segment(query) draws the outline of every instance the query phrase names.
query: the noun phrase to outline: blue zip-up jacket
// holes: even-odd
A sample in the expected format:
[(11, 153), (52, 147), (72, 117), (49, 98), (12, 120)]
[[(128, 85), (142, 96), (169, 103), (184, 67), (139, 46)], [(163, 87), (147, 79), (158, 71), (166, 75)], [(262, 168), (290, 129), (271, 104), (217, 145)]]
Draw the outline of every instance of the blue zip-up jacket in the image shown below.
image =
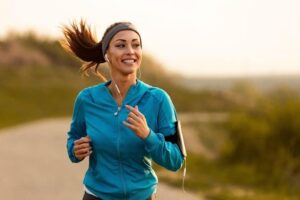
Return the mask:
[[(93, 152), (89, 158), (89, 167), (87, 171), (83, 182), (87, 189), (98, 197), (105, 200), (144, 200), (156, 191), (156, 186), (158, 182), (157, 177), (151, 166), (151, 160), (168, 169), (174, 171), (178, 170), (182, 166), (183, 158), (177, 145), (165, 141), (164, 136), (175, 134), (175, 127), (176, 115), (173, 103), (167, 93), (163, 90), (149, 85), (139, 80), (138, 79), (136, 84), (130, 87), (121, 107), (118, 112), (118, 105), (107, 87), (110, 81), (83, 89), (78, 95), (75, 101), (72, 122), (68, 133), (67, 148), (69, 157), (72, 162), (80, 162), (74, 155), (73, 147), (74, 141), (89, 134)], [(140, 112), (144, 114), (150, 131), (149, 136), (144, 140), (140, 139), (133, 131), (125, 126), (122, 122), (127, 119), (129, 112), (125, 105), (138, 106)]]

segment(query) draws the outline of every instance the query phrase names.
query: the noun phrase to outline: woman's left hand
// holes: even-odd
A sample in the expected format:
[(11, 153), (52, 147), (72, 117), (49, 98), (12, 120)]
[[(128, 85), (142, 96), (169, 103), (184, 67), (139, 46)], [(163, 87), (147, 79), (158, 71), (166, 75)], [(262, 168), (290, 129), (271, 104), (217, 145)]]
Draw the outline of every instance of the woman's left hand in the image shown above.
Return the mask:
[(147, 122), (145, 116), (138, 110), (138, 106), (133, 107), (129, 105), (126, 105), (126, 107), (130, 112), (128, 115), (127, 120), (122, 122), (124, 123), (124, 125), (131, 129), (137, 136), (144, 140), (149, 134), (150, 130), (147, 124)]

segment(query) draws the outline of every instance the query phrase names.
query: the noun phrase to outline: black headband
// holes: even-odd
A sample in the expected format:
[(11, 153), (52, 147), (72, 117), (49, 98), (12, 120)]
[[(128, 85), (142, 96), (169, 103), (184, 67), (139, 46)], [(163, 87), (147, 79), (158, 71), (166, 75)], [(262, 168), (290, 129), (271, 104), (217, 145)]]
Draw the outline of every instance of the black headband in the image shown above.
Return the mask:
[(140, 39), (141, 46), (142, 44), (141, 37), (139, 33), (136, 29), (132, 24), (128, 22), (129, 23), (121, 23), (115, 26), (110, 30), (107, 33), (103, 38), (102, 41), (102, 49), (103, 57), (104, 57), (107, 50), (110, 42), (115, 34), (116, 34), (121, 31), (126, 30), (131, 30), (137, 33)]

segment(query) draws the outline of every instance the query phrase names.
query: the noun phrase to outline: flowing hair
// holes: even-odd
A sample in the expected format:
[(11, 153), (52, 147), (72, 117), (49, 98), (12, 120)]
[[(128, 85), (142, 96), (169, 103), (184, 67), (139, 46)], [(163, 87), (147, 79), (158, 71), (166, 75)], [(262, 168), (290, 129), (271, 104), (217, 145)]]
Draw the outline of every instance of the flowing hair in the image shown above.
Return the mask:
[(67, 51), (79, 58), (81, 60), (85, 62), (80, 68), (84, 75), (88, 75), (87, 71), (94, 67), (94, 73), (102, 80), (106, 81), (106, 79), (98, 70), (99, 64), (105, 62), (102, 52), (102, 43), (97, 41), (96, 36), (95, 38), (95, 33), (91, 31), (91, 28), (82, 18), (78, 24), (75, 20), (69, 26), (63, 25), (62, 30), (64, 35), (64, 39), (60, 41), (61, 46)]

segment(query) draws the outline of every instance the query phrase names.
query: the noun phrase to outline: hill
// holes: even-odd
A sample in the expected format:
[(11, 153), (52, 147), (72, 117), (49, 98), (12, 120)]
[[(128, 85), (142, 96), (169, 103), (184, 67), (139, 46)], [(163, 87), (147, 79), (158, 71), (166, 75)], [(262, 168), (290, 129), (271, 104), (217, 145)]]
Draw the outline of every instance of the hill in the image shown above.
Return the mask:
[(233, 86), (242, 82), (251, 84), (260, 90), (264, 91), (268, 91), (278, 87), (288, 87), (294, 89), (300, 89), (300, 74), (296, 75), (292, 75), (262, 76), (237, 77), (229, 77), (225, 78), (215, 77), (210, 77), (188, 78), (183, 78), (181, 82), (184, 86), (190, 89), (195, 90), (210, 90), (219, 91), (230, 90)]

